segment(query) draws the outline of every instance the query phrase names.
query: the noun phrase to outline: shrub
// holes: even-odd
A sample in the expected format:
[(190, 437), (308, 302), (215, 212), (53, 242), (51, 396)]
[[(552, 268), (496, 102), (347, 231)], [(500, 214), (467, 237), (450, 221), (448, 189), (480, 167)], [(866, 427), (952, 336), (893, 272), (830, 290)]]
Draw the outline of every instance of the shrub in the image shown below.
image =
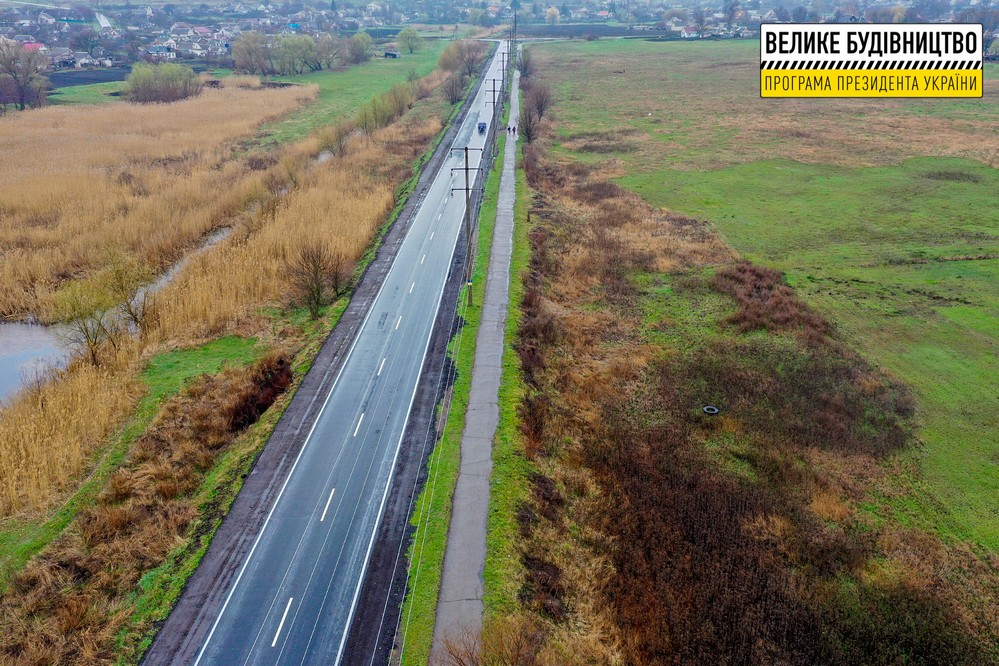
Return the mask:
[(171, 63), (166, 63), (154, 65), (146, 63), (136, 63), (126, 81), (125, 92), (130, 100), (141, 103), (164, 102), (171, 102), (194, 96), (201, 92), (202, 84), (197, 75), (190, 66)]
[(357, 64), (366, 61), (370, 58), (370, 53), (373, 46), (373, 41), (369, 34), (365, 32), (359, 32), (349, 39), (347, 46), (347, 61), (351, 64)]

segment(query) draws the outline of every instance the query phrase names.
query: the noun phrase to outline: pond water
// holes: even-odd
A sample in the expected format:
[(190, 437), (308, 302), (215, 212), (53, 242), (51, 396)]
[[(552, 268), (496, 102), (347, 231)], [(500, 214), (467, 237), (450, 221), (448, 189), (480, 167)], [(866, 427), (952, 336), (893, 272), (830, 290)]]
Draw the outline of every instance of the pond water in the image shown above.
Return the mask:
[(45, 326), (16, 322), (0, 323), (0, 403), (4, 402), (26, 383), (52, 369), (65, 366), (69, 358), (69, 350), (60, 335), (63, 329), (55, 326)]
[[(2, 322), (0, 326), (0, 404), (6, 401), (27, 383), (52, 369), (64, 367), (69, 360), (71, 351), (65, 339), (67, 328), (62, 326), (47, 326), (18, 322)], [(140, 290), (138, 297), (154, 293), (166, 286), (193, 257), (217, 244), (229, 236), (233, 229), (227, 227), (218, 230), (207, 236), (202, 244), (174, 264), (153, 282)]]

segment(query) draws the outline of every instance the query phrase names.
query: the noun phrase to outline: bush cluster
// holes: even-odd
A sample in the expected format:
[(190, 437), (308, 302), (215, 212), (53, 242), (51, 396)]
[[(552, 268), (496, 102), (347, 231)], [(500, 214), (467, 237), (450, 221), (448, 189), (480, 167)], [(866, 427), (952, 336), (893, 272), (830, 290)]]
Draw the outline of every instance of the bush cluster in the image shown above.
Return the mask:
[(131, 101), (143, 103), (176, 101), (197, 95), (202, 91), (202, 83), (191, 67), (173, 63), (152, 64), (146, 63), (136, 63), (126, 81), (125, 92)]

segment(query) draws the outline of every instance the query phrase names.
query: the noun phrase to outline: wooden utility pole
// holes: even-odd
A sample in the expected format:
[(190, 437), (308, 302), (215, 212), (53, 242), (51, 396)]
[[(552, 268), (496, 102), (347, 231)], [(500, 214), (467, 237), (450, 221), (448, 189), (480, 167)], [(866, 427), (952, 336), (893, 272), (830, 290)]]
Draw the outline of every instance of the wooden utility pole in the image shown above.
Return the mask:
[(452, 193), (457, 189), (462, 189), (465, 193), (465, 225), (467, 245), (466, 246), (465, 279), (467, 287), (467, 301), (468, 305), (472, 305), (472, 292), (471, 288), (472, 280), (472, 249), (473, 243), (470, 198), (472, 190), (470, 180), (470, 171), (479, 169), (470, 167), (469, 162), (469, 150), (476, 150), (483, 151), (483, 149), (465, 147), (463, 148), (464, 156), (464, 167), (451, 169), (452, 173), (457, 170), (464, 171), (465, 184), (465, 188), (452, 188)]

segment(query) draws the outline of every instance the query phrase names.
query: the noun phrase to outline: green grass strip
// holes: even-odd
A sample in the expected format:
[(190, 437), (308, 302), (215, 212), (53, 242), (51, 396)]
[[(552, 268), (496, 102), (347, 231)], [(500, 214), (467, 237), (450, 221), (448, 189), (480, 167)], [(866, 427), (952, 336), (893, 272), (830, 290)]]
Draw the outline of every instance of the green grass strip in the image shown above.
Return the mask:
[(25, 566), (28, 560), (61, 534), (79, 512), (93, 505), (94, 499), (112, 473), (119, 467), (132, 443), (143, 433), (154, 418), (163, 402), (177, 394), (188, 380), (199, 375), (216, 373), (226, 365), (239, 366), (246, 365), (256, 359), (260, 352), (255, 338), (244, 338), (229, 336), (195, 348), (171, 351), (154, 356), (140, 378), (146, 389), (145, 395), (139, 402), (134, 413), (110, 446), (102, 451), (93, 472), (73, 495), (44, 522), (12, 519), (6, 521), (0, 535), (0, 589), (5, 589), (12, 577)]
[(517, 508), (529, 495), (528, 476), (530, 464), (523, 455), (517, 410), (524, 394), (520, 363), (514, 345), (522, 314), (521, 306), (524, 289), (523, 277), (528, 270), (531, 255), (527, 215), (532, 201), (524, 170), (518, 166), (516, 171), (517, 195), (514, 210), (514, 237), (510, 276), (510, 288), (500, 388), (498, 397), (499, 421), (493, 445), (493, 468), (490, 483), (490, 494), (487, 530), (487, 549), (484, 573), (484, 619), (515, 612), (523, 571), (517, 544), (518, 525), (516, 519)]
[(430, 657), (443, 564), (452, 509), (452, 500), (460, 464), (460, 446), (465, 424), (475, 353), (475, 343), (480, 323), (497, 210), (497, 202), (506, 138), (505, 134), (499, 138), (497, 160), (486, 181), (478, 225), (478, 238), (472, 288), (472, 306), (466, 306), (467, 287), (463, 288), (459, 297), (464, 324), (459, 334), (450, 341), (448, 352), (456, 368), (450, 406), (442, 435), (430, 457), (426, 485), (418, 497), (411, 522), (418, 530), (406, 555), (410, 566), (406, 598), (402, 610), (401, 631), (405, 637), (401, 660), (402, 666), (427, 664)]

